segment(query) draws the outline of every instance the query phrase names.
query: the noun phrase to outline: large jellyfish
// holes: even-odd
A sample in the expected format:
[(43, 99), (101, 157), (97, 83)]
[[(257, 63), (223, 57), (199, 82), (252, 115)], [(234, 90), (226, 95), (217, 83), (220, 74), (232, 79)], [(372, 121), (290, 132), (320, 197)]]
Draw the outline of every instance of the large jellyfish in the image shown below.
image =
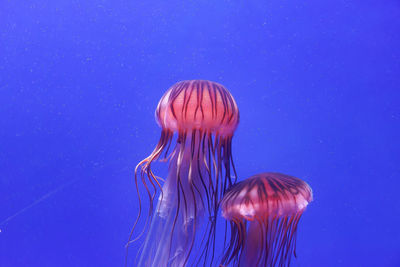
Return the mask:
[(225, 218), (230, 221), (231, 229), (231, 238), (224, 255), (222, 259), (221, 265), (225, 266), (231, 263), (235, 266), (290, 266), (291, 255), (295, 255), (296, 237), (297, 226), (301, 216), (307, 206), (312, 200), (312, 191), (308, 184), (297, 178), (278, 173), (265, 173), (256, 175), (236, 184), (226, 192), (221, 204), (222, 213)]
[[(137, 165), (135, 172), (135, 180), (140, 204), (141, 200), (138, 181), (141, 181), (150, 200), (150, 206), (145, 227), (140, 235), (147, 235), (139, 256), (138, 266), (185, 266), (190, 260), (205, 264), (207, 259), (213, 260), (214, 254), (216, 221), (220, 200), (228, 187), (232, 185), (232, 177), (236, 177), (232, 158), (231, 143), (233, 134), (239, 122), (239, 112), (234, 99), (224, 86), (214, 82), (203, 80), (190, 80), (176, 83), (163, 95), (157, 107), (155, 115), (158, 123), (162, 128), (160, 140), (151, 154)], [(152, 163), (161, 158), (164, 154), (169, 162), (168, 174), (165, 181), (154, 174), (152, 170)], [(197, 231), (204, 231), (201, 235), (199, 253), (191, 257)], [(158, 203), (154, 212), (152, 203), (159, 191)], [(199, 228), (205, 213), (208, 216), (204, 227)], [(142, 210), (140, 206), (138, 218), (135, 223), (134, 229), (140, 218)], [(168, 156), (168, 150), (172, 143), (174, 147), (172, 151)]]

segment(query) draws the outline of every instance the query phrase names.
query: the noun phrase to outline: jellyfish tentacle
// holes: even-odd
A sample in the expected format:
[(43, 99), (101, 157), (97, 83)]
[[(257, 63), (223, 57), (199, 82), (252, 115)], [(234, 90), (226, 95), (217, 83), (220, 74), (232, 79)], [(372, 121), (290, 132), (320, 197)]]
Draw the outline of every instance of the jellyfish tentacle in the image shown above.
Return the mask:
[[(172, 132), (168, 130), (163, 130), (161, 133), (160, 139), (157, 145), (153, 151), (148, 157), (143, 160), (139, 162), (135, 168), (135, 173), (134, 178), (135, 182), (135, 186), (138, 198), (139, 209), (138, 214), (129, 235), (128, 241), (126, 245), (126, 254), (125, 261), (127, 265), (128, 251), (128, 247), (130, 243), (134, 242), (144, 235), (148, 229), (149, 224), (151, 221), (153, 213), (153, 203), (155, 195), (159, 188), (161, 196), (163, 195), (162, 187), (156, 176), (152, 173), (151, 168), (151, 163), (158, 159), (165, 147), (170, 145), (172, 137)], [(138, 236), (132, 239), (134, 231), (138, 225), (140, 219), (142, 215), (142, 201), (140, 193), (138, 181), (138, 176), (139, 170), (140, 168), (140, 178), (145, 189), (147, 193), (149, 201), (149, 211), (146, 218), (144, 225)], [(147, 180), (152, 184), (153, 188), (153, 192), (152, 193), (147, 184), (145, 176), (147, 176)]]

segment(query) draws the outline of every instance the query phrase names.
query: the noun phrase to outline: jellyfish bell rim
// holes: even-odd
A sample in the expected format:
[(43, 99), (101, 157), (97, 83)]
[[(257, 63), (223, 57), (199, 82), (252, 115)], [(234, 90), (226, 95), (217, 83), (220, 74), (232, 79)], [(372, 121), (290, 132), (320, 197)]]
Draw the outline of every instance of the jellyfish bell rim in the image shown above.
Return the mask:
[(305, 201), (301, 206), (296, 209), (289, 209), (284, 211), (280, 210), (276, 210), (259, 214), (256, 211), (264, 208), (256, 207), (252, 209), (243, 205), (238, 205), (231, 208), (226, 209), (222, 211), (222, 215), (225, 219), (230, 220), (240, 219), (244, 219), (248, 221), (262, 220), (266, 218), (279, 218), (296, 215), (297, 214), (302, 214), (306, 210), (308, 205), (310, 202)]
[[(239, 220), (244, 219), (248, 221), (261, 220), (268, 218), (280, 218), (302, 214), (306, 209), (309, 203), (313, 202), (313, 193), (311, 187), (304, 181), (295, 177), (275, 172), (267, 172), (255, 175), (232, 186), (227, 192), (221, 202), (222, 216), (228, 220)], [(290, 195), (288, 187), (279, 188), (277, 192), (272, 191), (272, 186), (268, 182), (272, 176), (274, 180), (281, 178), (283, 182), (297, 183), (298, 186), (296, 195)], [(260, 180), (257, 185), (266, 186), (261, 190), (265, 195), (260, 194), (260, 190), (254, 186), (248, 190), (251, 183), (258, 182), (255, 180)]]
[[(212, 133), (218, 136), (228, 137), (232, 137), (239, 124), (240, 116), (236, 101), (232, 95), (222, 84), (208, 80), (183, 80), (172, 85), (163, 95), (159, 101), (155, 111), (155, 119), (158, 125), (164, 130), (168, 130), (172, 132), (190, 132), (194, 130), (202, 131), (208, 133)], [(224, 91), (224, 95), (228, 100), (225, 99), (225, 103), (221, 103), (223, 94), (221, 93), (215, 93), (214, 103), (212, 103), (215, 107), (215, 112), (217, 113), (217, 107), (222, 105), (218, 111), (220, 113), (223, 108), (224, 110), (224, 116), (221, 121), (217, 120), (221, 118), (209, 118), (210, 114), (206, 113), (206, 120), (203, 113), (203, 120), (199, 120), (196, 116), (192, 119), (187, 119), (185, 114), (185, 118), (183, 122), (180, 122), (173, 112), (171, 107), (176, 103), (171, 104), (171, 93), (178, 88), (183, 85), (190, 87), (190, 90), (194, 90), (192, 86), (199, 84), (202, 86), (207, 85), (207, 90), (210, 90), (209, 86), (217, 86), (218, 90)], [(189, 97), (186, 103), (178, 103), (179, 108), (191, 101)], [(227, 117), (225, 117), (227, 110), (230, 114), (231, 119), (227, 121)], [(182, 100), (182, 96), (180, 94), (177, 99), (181, 102), (187, 99)], [(205, 98), (203, 93), (201, 97), (197, 95), (194, 99)], [(210, 91), (208, 94), (208, 100), (212, 102)], [(203, 109), (203, 107), (197, 103), (198, 104), (197, 108)], [(220, 114), (212, 114), (217, 117), (222, 115)], [(211, 103), (207, 103), (209, 108)], [(184, 114), (178, 114), (182, 116)]]

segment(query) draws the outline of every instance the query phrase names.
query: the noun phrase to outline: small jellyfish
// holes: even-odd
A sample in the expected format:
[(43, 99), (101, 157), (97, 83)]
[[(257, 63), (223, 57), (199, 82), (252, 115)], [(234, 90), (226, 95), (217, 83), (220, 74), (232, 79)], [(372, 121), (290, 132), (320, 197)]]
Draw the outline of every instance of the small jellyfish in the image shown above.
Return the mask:
[[(138, 218), (134, 225), (134, 229), (141, 216), (141, 200), (139, 186), (139, 181), (143, 183), (144, 192), (150, 200), (150, 206), (144, 229), (140, 235), (147, 234), (140, 254), (138, 266), (183, 266), (187, 264), (195, 242), (196, 233), (199, 229), (205, 214), (207, 214), (206, 227), (201, 227), (204, 231), (201, 235), (198, 259), (210, 257), (212, 262), (213, 256), (216, 222), (220, 201), (227, 188), (233, 184), (232, 177), (236, 177), (232, 157), (231, 143), (234, 132), (239, 122), (239, 113), (235, 100), (226, 88), (220, 84), (204, 80), (190, 80), (176, 83), (163, 95), (157, 107), (155, 114), (157, 122), (162, 128), (160, 140), (151, 154), (137, 165), (135, 172), (135, 181), (138, 191), (140, 206)], [(152, 163), (164, 156), (169, 162), (168, 174), (165, 180), (158, 177), (153, 173)], [(152, 203), (159, 191), (160, 192), (157, 206), (154, 213)], [(173, 150), (169, 155), (168, 150), (172, 144)]]
[(297, 178), (278, 173), (263, 173), (251, 177), (232, 186), (226, 193), (221, 203), (222, 215), (230, 222), (231, 230), (230, 241), (222, 258), (221, 265), (225, 266), (231, 263), (235, 266), (289, 266), (292, 255), (296, 256), (295, 250), (297, 226), (301, 216), (312, 199), (312, 191), (308, 184)]

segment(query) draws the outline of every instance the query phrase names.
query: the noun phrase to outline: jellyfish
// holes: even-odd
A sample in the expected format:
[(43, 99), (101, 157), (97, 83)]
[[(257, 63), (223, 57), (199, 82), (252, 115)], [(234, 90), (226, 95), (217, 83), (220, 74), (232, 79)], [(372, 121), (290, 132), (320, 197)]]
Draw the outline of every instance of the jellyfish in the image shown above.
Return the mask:
[[(197, 254), (194, 258), (200, 261), (214, 258), (215, 236), (216, 223), (220, 200), (225, 192), (235, 181), (236, 173), (233, 162), (231, 145), (234, 132), (239, 122), (239, 113), (235, 100), (225, 87), (215, 82), (203, 80), (189, 80), (176, 83), (164, 94), (159, 102), (155, 113), (156, 121), (162, 129), (159, 141), (152, 153), (138, 164), (135, 170), (135, 182), (139, 198), (139, 214), (133, 228), (137, 225), (142, 213), (142, 200), (140, 187), (149, 200), (150, 206), (146, 218), (145, 226), (137, 238), (133, 239), (131, 234), (128, 244), (142, 235), (146, 235), (139, 257), (138, 266), (185, 266), (188, 262), (195, 243), (196, 233), (202, 229), (201, 239), (197, 242), (201, 244)], [(153, 173), (152, 165), (155, 161), (163, 159), (169, 161), (168, 174), (165, 180)], [(153, 212), (153, 201), (159, 193), (157, 206)], [(173, 147), (170, 153), (169, 148)], [(203, 223), (204, 227), (199, 227)]]
[(222, 215), (230, 222), (231, 233), (229, 245), (226, 246), (226, 249), (221, 261), (221, 265), (226, 266), (233, 262), (233, 266), (289, 266), (292, 255), (296, 256), (295, 250), (296, 244), (296, 234), (299, 221), (308, 204), (312, 201), (312, 191), (308, 184), (297, 178), (278, 173), (262, 173), (249, 178), (232, 186), (226, 193), (221, 202)]

